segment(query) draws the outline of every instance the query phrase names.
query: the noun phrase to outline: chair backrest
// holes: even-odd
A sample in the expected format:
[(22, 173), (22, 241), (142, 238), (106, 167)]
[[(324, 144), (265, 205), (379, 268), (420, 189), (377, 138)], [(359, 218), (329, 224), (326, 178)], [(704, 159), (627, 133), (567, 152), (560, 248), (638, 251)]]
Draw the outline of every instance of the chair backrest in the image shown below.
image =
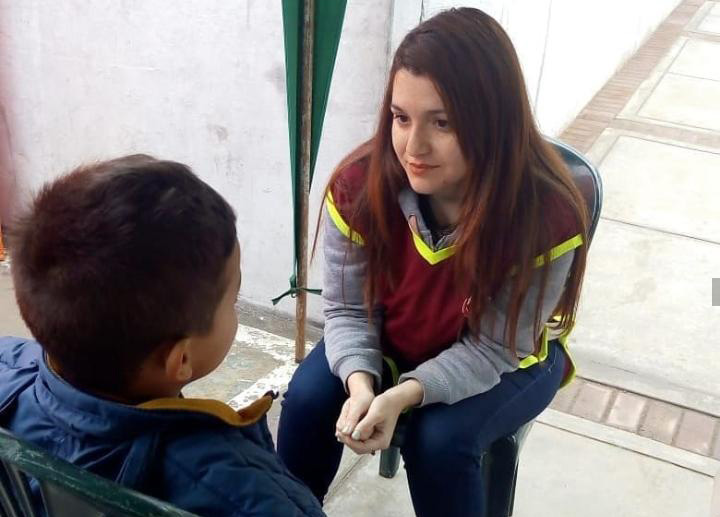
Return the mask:
[(554, 139), (546, 137), (559, 153), (569, 168), (575, 182), (585, 199), (589, 212), (590, 223), (589, 228), (589, 239), (592, 241), (600, 216), (602, 205), (603, 195), (602, 182), (598, 170), (578, 151), (572, 147), (564, 143)]
[[(0, 428), (0, 510), (0, 514), (9, 517), (107, 517), (198, 517), (158, 500), (141, 494), (54, 457), (38, 447), (13, 436)], [(30, 488), (30, 479), (37, 481), (43, 501), (36, 501)]]

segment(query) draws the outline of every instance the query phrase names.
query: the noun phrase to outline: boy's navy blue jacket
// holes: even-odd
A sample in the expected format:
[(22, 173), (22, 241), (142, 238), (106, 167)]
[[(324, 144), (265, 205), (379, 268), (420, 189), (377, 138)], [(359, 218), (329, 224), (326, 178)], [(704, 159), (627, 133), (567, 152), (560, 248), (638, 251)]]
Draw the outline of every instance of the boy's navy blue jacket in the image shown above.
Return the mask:
[(221, 402), (192, 399), (161, 399), (136, 407), (104, 400), (78, 390), (57, 376), (47, 365), (41, 348), (35, 341), (19, 338), (0, 338), (0, 425), (19, 437), (42, 447), (54, 455), (115, 481), (203, 516), (324, 516), (317, 500), (307, 488), (287, 470), (276, 455), (265, 416), (272, 399), (266, 396), (239, 413)]

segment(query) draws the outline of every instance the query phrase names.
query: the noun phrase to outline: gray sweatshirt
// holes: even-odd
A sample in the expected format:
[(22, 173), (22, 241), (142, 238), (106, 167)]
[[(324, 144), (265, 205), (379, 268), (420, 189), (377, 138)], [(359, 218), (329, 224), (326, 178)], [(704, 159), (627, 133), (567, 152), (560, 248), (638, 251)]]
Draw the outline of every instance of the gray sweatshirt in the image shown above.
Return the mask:
[[(367, 372), (375, 377), (376, 387), (380, 385), (382, 366), (382, 353), (379, 339), (382, 314), (379, 308), (374, 308), (371, 324), (369, 320), (363, 294), (366, 264), (364, 246), (353, 243), (340, 231), (330, 217), (325, 216), (323, 249), (325, 262), (323, 287), (326, 355), (332, 372), (346, 384), (349, 375), (357, 371)], [(504, 341), (506, 312), (511, 286), (509, 281), (501, 290), (489, 310), (495, 312), (495, 325), (490, 324), (491, 313), (486, 314), (480, 328), (485, 332), (476, 337), (466, 330), (458, 340), (438, 355), (426, 361), (413, 370), (401, 375), (400, 382), (414, 378), (423, 385), (424, 395), (421, 406), (436, 403), (451, 404), (489, 390), (499, 382), (501, 374), (517, 370), (519, 362)], [(516, 338), (516, 348), (521, 358), (531, 354), (543, 328), (534, 328), (533, 322), (540, 277), (539, 269), (534, 277), (520, 313)], [(550, 263), (547, 284), (541, 306), (540, 322), (548, 321), (562, 294), (574, 254), (571, 250)], [(417, 196), (411, 189), (407, 189), (400, 194), (398, 201), (407, 219), (412, 222), (425, 242), (434, 250), (445, 248), (452, 244), (455, 235), (446, 236), (434, 243), (420, 211)]]

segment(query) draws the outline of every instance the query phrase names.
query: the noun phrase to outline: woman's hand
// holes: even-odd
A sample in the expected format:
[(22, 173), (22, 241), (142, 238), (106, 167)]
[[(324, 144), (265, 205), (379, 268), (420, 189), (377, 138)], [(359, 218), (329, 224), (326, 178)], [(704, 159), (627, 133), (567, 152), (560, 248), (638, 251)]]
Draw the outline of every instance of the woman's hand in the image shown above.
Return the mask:
[(336, 434), (339, 438), (344, 435), (348, 436), (354, 432), (357, 424), (366, 414), (375, 396), (373, 387), (374, 379), (372, 375), (366, 372), (359, 371), (353, 373), (348, 377), (347, 384), (350, 395), (344, 404), (342, 408), (340, 416), (336, 424)]
[(417, 380), (410, 379), (374, 398), (364, 418), (359, 422), (350, 436), (346, 434), (339, 434), (338, 439), (347, 445), (358, 454), (373, 453), (377, 450), (383, 450), (389, 447), (399, 416), (406, 408), (419, 404), (423, 398), (423, 387)]

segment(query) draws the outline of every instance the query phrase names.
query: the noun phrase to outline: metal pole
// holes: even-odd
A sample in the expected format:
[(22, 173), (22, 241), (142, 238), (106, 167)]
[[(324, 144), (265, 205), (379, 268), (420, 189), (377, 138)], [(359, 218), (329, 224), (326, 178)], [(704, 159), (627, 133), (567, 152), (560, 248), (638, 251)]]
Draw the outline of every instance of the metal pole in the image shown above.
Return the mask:
[(312, 96), (314, 17), (314, 0), (303, 0), (304, 4), (303, 15), (302, 75), (301, 106), (301, 157), (301, 171), (299, 185), (299, 197), (300, 231), (297, 282), (298, 291), (296, 298), (296, 323), (297, 327), (295, 345), (295, 360), (298, 364), (305, 358), (305, 336), (307, 293), (301, 289), (307, 287), (308, 262), (307, 258), (308, 240), (308, 205), (310, 182), (311, 148)]

